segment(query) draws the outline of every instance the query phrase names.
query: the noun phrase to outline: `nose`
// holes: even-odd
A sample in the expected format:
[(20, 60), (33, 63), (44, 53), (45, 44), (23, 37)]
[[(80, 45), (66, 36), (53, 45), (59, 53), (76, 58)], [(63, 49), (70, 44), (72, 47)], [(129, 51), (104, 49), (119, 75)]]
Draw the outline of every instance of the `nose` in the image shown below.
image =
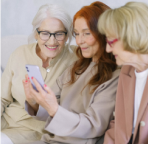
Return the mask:
[(109, 53), (113, 51), (112, 47), (107, 43), (106, 46), (106, 52)]
[(47, 41), (48, 44), (52, 45), (56, 43), (57, 41), (54, 36), (55, 35), (51, 35)]
[(76, 35), (76, 41), (77, 45), (80, 45), (84, 43), (84, 40), (82, 35), (78, 35), (77, 37)]

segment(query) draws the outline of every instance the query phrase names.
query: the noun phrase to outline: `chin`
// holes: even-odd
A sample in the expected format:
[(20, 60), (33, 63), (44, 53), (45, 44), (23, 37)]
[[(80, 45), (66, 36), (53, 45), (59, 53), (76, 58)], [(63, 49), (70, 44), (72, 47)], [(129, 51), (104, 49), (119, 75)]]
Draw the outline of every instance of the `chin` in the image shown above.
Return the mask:
[(116, 60), (116, 64), (119, 66), (122, 66), (124, 64), (121, 62)]
[(82, 53), (82, 56), (85, 58), (93, 58), (89, 55), (87, 55)]

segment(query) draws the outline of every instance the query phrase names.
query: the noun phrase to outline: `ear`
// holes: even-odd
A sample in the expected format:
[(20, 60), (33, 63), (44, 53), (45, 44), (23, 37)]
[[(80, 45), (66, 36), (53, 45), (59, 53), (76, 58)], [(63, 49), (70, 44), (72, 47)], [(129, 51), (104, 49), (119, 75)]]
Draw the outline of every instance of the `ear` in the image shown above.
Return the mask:
[(38, 40), (38, 34), (39, 33), (35, 32), (35, 39)]

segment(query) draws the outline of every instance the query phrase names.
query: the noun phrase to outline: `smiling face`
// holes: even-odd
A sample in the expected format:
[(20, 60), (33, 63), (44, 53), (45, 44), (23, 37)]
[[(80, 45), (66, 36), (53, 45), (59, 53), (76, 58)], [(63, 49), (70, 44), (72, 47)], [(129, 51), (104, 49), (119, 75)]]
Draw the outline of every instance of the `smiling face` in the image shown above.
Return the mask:
[(75, 20), (74, 27), (74, 31), (76, 39), (76, 42), (77, 44), (81, 49), (83, 57), (88, 58), (92, 58), (92, 61), (97, 62), (98, 58), (97, 54), (99, 49), (99, 44), (98, 42), (92, 34), (87, 24), (85, 19), (83, 18), (78, 18)]
[[(113, 43), (111, 44), (113, 45), (109, 45), (108, 42), (106, 46), (106, 50), (108, 53), (112, 52), (115, 57), (117, 65), (122, 65), (134, 63), (133, 62), (134, 53), (129, 52), (124, 50), (124, 47), (122, 41), (118, 39), (118, 40)], [(108, 41), (110, 42), (115, 40), (117, 38), (115, 37), (107, 36), (107, 41)]]
[[(67, 36), (63, 41), (59, 41), (55, 39), (53, 35), (46, 41), (42, 40), (37, 32), (36, 37), (38, 44), (39, 50), (38, 54), (41, 58), (45, 60), (49, 58), (53, 58), (57, 56), (62, 50), (67, 39)], [(62, 32), (66, 32), (65, 28), (62, 22), (59, 20), (55, 18), (48, 18), (43, 21), (38, 29), (38, 31), (46, 31), (51, 33)]]

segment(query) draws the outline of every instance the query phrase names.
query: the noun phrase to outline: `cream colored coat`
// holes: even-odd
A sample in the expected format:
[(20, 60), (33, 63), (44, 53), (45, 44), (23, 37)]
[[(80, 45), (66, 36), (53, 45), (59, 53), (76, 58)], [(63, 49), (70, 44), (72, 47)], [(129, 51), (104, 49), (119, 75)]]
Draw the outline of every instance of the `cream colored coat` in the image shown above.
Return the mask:
[[(131, 66), (123, 66), (121, 72), (119, 79), (119, 81), (116, 98), (115, 117), (115, 121), (112, 121), (110, 124), (110, 128), (107, 132), (106, 131), (104, 144), (127, 144), (131, 138), (133, 125), (134, 105), (135, 82), (136, 79), (134, 71), (135, 69)], [(137, 120), (134, 132), (133, 139), (133, 144), (148, 144), (148, 77), (147, 80), (143, 94), (141, 102), (139, 109)]]
[[(39, 110), (35, 118), (41, 120), (46, 121), (45, 129), (47, 132), (47, 134), (43, 134), (42, 141), (50, 143), (63, 144), (67, 143), (70, 144), (95, 144), (98, 139), (104, 134), (112, 117), (112, 114), (114, 110), (116, 90), (117, 89), (118, 77), (121, 70), (116, 70), (113, 74), (112, 78), (102, 84), (97, 88), (93, 94), (90, 93), (90, 90), (95, 87), (93, 86), (90, 88), (87, 84), (92, 77), (96, 72), (96, 67), (94, 68), (95, 63), (91, 61), (91, 63), (84, 73), (80, 75), (76, 82), (71, 85), (64, 85), (71, 79), (70, 74), (70, 68), (67, 69), (56, 81), (55, 85), (51, 88), (57, 97), (59, 101), (59, 107), (57, 112), (53, 118), (50, 117), (45, 109), (40, 106)], [(29, 114), (33, 116), (33, 110), (27, 103), (26, 108)]]
[[(48, 86), (52, 86), (55, 81), (59, 75), (61, 75), (64, 70), (76, 60), (77, 60), (75, 53), (69, 51), (68, 46), (66, 45), (62, 52), (55, 58), (51, 61), (48, 68), (46, 69), (42, 67), (42, 60), (37, 56), (36, 51), (36, 44), (31, 44), (29, 45), (25, 45), (20, 47), (13, 52), (10, 57), (8, 63), (2, 76), (1, 91), (1, 110), (2, 120), (1, 124), (2, 128), (2, 132), (6, 134), (15, 144), (18, 143), (29, 142), (37, 140), (39, 140), (41, 137), (45, 123), (34, 119), (28, 115), (24, 108), (25, 101), (26, 99), (23, 86), (22, 81), (25, 77), (25, 74), (27, 74), (25, 67), (26, 64), (37, 65), (39, 66), (42, 76), (45, 82)], [(71, 47), (72, 51), (73, 51), (77, 48), (73, 46), (72, 46)], [(49, 68), (50, 72), (46, 72)]]

